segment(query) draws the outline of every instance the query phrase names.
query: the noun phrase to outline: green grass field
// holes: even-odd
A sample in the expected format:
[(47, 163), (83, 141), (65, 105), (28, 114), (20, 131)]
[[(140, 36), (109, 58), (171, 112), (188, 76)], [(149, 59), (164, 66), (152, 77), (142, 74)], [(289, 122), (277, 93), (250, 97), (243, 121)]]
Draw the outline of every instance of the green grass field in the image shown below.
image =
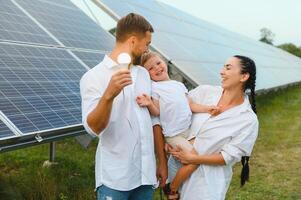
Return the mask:
[[(254, 149), (250, 164), (251, 170), (250, 181), (242, 189), (239, 185), (239, 175), (241, 168), (239, 163), (235, 166), (233, 179), (226, 199), (233, 200), (294, 200), (301, 199), (301, 89), (301, 85), (275, 92), (266, 94), (259, 97), (257, 103), (258, 115), (260, 123), (260, 128), (259, 137)], [(91, 200), (95, 199), (94, 186), (94, 160), (96, 144), (95, 142), (90, 146), (88, 150), (83, 149), (73, 138), (57, 142), (56, 160), (58, 164), (54, 165), (50, 168), (42, 168), (43, 162), (48, 159), (48, 150), (49, 145), (42, 145), (0, 154), (0, 200), (14, 200), (25, 199), (50, 200), (54, 199), (67, 200)], [(156, 199), (160, 199), (158, 190), (156, 194)]]

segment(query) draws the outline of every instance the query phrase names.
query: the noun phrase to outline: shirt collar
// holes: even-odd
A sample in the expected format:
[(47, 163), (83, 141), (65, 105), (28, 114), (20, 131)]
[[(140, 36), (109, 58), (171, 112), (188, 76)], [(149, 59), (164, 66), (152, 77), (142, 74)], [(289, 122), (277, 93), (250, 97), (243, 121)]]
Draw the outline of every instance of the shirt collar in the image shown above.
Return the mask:
[(244, 101), (239, 107), (239, 111), (241, 112), (252, 111), (252, 109), (249, 99), (248, 95), (245, 95), (244, 97)]
[[(240, 113), (248, 111), (252, 111), (252, 108), (250, 103), (249, 98), (247, 94), (244, 95), (244, 99), (243, 103), (237, 106), (238, 110), (237, 114), (238, 113)], [(220, 90), (218, 94), (219, 95), (214, 96), (216, 97), (214, 100), (216, 104), (216, 106), (219, 101), (222, 95), (223, 91), (223, 90), (221, 87)]]
[(106, 66), (106, 67), (110, 69), (116, 66), (118, 66), (118, 64), (111, 58), (107, 55), (105, 55), (103, 61), (103, 62)]
[(230, 109), (225, 111), (213, 118), (213, 120), (219, 120), (227, 118), (230, 118), (238, 116), (243, 113), (250, 112), (252, 112), (252, 109), (250, 104), (249, 99), (247, 95), (245, 95), (244, 98), (244, 102), (241, 104), (231, 108)]

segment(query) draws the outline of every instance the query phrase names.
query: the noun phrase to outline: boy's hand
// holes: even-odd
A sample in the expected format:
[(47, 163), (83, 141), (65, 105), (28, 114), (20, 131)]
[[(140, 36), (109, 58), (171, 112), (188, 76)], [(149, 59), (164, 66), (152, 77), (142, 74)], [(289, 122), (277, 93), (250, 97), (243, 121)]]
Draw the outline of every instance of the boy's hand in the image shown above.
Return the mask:
[(140, 96), (137, 96), (136, 100), (137, 104), (141, 107), (144, 107), (149, 106), (152, 102), (152, 101), (151, 97), (145, 94), (144, 94)]
[(212, 115), (212, 116), (216, 116), (221, 113), (221, 110), (219, 106), (209, 106), (208, 109), (208, 113)]

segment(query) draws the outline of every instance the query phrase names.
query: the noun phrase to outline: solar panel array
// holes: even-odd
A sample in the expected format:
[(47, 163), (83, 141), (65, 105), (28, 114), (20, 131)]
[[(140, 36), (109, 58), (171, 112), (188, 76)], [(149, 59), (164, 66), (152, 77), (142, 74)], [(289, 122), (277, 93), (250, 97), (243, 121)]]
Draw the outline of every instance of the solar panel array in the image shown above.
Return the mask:
[(244, 55), (253, 58), (257, 65), (257, 90), (262, 89), (267, 89), (295, 82), (301, 81), (301, 59), (279, 49), (267, 44), (253, 40), (239, 34), (229, 31), (190, 15), (173, 7), (158, 1), (150, 0), (139, 1), (131, 0), (102, 0), (98, 2), (109, 8), (114, 16), (123, 16), (130, 12), (139, 13), (151, 22), (155, 30), (152, 42), (152, 46), (161, 53), (168, 59), (172, 61), (179, 70), (197, 84), (220, 84), (219, 72), (227, 58), (237, 54)]
[(0, 97), (1, 111), (24, 133), (28, 133), (76, 124), (80, 124), (80, 103), (78, 81), (83, 73), (86, 71), (66, 50), (10, 45), (1, 44), (0, 49), (0, 68), (1, 72), (0, 83), (0, 88), (1, 92)]
[(108, 50), (112, 48), (114, 41), (110, 35), (106, 31), (102, 29), (92, 20), (88, 17), (74, 5), (69, 2), (70, 6), (66, 6), (67, 0), (61, 6), (58, 1), (58, 3), (52, 3), (52, 1), (30, 0), (17, 0), (18, 3), (50, 32), (60, 41), (67, 47), (73, 47), (89, 49), (100, 50)]
[(0, 8), (0, 39), (5, 40), (23, 42), (33, 43), (48, 44), (59, 45), (48, 35), (39, 27), (35, 23), (10, 1), (4, 1), (2, 0)]
[(101, 28), (68, 0), (58, 0), (54, 1), (42, 0), (8, 0), (1, 1), (0, 14), (0, 110), (13, 126), (9, 128), (0, 117), (0, 142), (9, 138), (15, 138), (21, 132), (21, 137), (46, 132), (65, 129), (71, 126), (76, 126), (81, 124), (81, 112), (79, 88), (79, 81), (83, 74), (89, 69), (87, 66), (92, 67), (99, 63), (106, 52), (110, 51), (114, 43), (114, 39), (111, 35)]
[[(61, 130), (81, 123), (81, 117), (79, 87), (79, 79), (88, 68), (94, 66), (101, 61), (105, 53), (111, 50), (114, 40), (112, 36), (96, 24), (68, 0), (1, 0), (0, 12), (0, 144), (8, 138), (27, 136), (54, 130)], [(160, 2), (152, 0), (137, 1), (133, 0), (102, 0), (103, 3), (119, 16), (123, 16), (131, 12), (139, 13), (147, 18), (153, 25), (155, 29), (153, 40), (154, 47), (168, 59), (172, 61), (179, 70), (197, 84), (219, 84), (219, 70), (227, 58), (235, 54), (248, 55), (256, 61), (258, 70), (258, 89), (271, 88), (301, 80), (301, 59), (271, 46), (252, 40), (189, 15), (177, 9)], [(4, 119), (9, 121), (11, 127), (4, 123)]]

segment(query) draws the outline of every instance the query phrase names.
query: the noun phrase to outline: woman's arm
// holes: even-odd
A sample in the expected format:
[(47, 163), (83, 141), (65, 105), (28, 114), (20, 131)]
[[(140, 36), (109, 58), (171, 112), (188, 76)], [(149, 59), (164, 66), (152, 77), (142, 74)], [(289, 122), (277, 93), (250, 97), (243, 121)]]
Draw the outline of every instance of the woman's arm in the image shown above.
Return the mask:
[(170, 148), (169, 151), (174, 157), (182, 163), (185, 164), (195, 164), (218, 165), (224, 165), (226, 164), (224, 159), (221, 153), (212, 154), (208, 155), (199, 155), (193, 148), (193, 151), (189, 151), (185, 150), (180, 147), (175, 147), (177, 148)]

